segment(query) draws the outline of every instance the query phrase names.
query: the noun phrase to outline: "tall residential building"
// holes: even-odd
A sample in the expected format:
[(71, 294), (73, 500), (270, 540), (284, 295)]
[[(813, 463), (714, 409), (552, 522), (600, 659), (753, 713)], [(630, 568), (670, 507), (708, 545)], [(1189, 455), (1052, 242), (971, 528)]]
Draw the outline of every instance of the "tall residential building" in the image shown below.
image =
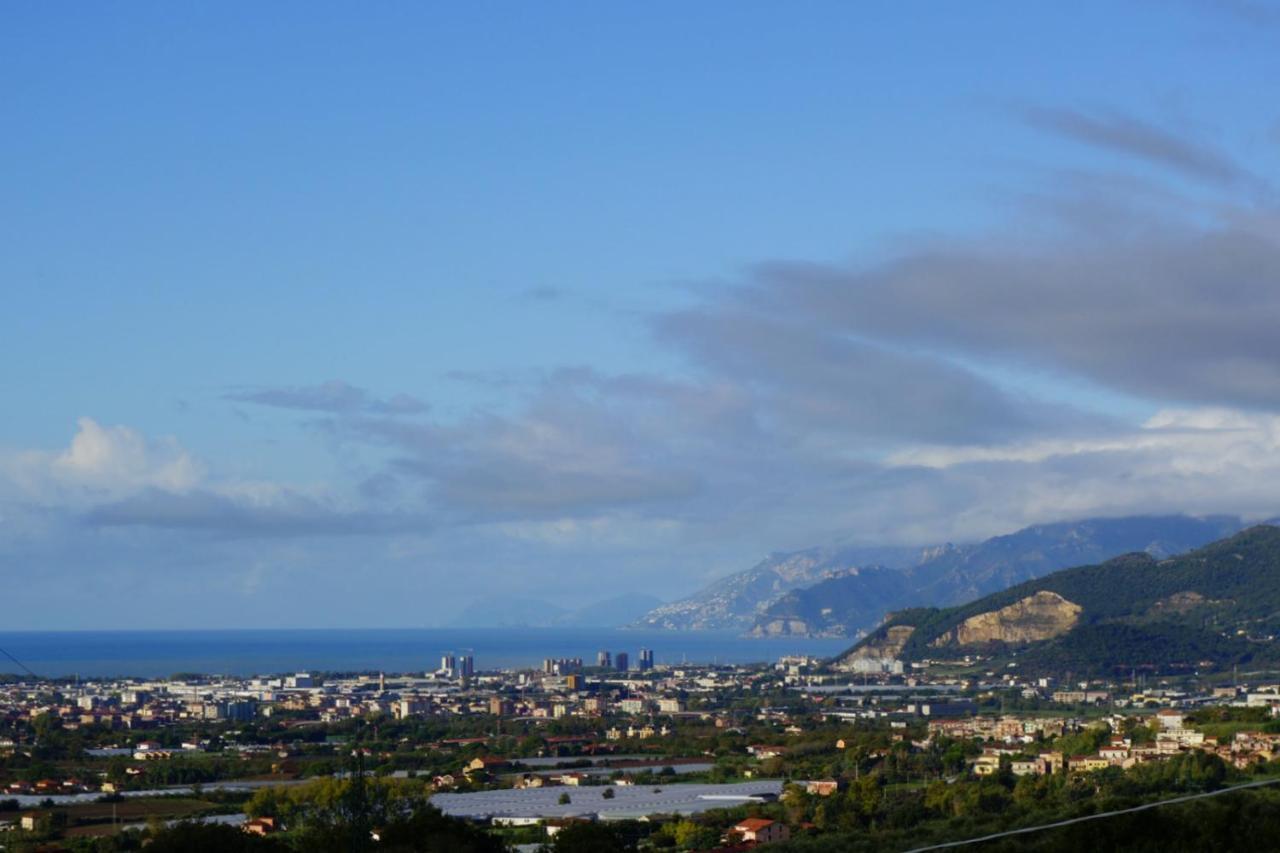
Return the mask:
[(449, 676), (456, 675), (457, 663), (456, 657), (452, 654), (444, 654), (441, 658), (440, 672)]
[(614, 657), (616, 670), (620, 672), (626, 672), (629, 668), (629, 657), (627, 652), (617, 652)]
[(217, 718), (240, 722), (250, 722), (257, 716), (258, 706), (256, 700), (248, 699), (222, 702), (217, 704)]
[(474, 660), (472, 655), (465, 655), (460, 658), (459, 663), (459, 675), (468, 678), (474, 675)]
[(577, 672), (581, 670), (583, 666), (582, 658), (546, 658), (543, 662), (543, 673), (550, 675), (566, 675), (570, 673)]
[(641, 648), (639, 654), (638, 667), (640, 671), (645, 671), (652, 670), (654, 665), (654, 654), (651, 649)]
[(612, 668), (612, 657), (610, 651), (600, 650), (597, 655), (597, 666), (603, 668)]

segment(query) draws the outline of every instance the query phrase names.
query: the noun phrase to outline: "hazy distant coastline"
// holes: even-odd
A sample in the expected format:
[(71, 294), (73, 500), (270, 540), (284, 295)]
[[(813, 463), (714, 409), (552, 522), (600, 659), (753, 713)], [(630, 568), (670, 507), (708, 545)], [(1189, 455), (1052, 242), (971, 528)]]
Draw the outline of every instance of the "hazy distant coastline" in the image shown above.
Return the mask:
[[(247, 675), (313, 670), (410, 672), (434, 669), (444, 651), (472, 653), (478, 670), (537, 666), (544, 658), (578, 657), (593, 661), (598, 650), (627, 651), (634, 658), (640, 648), (653, 649), (657, 663), (700, 662), (740, 663), (769, 661), (786, 654), (834, 655), (848, 646), (848, 639), (811, 639), (807, 638), (745, 639), (732, 632), (685, 632), (626, 630), (610, 628), (502, 628), (192, 630), (188, 631), (65, 631), (0, 633), (0, 645), (41, 676), (167, 676), (176, 672)], [(0, 663), (0, 673), (17, 667), (8, 661)]]

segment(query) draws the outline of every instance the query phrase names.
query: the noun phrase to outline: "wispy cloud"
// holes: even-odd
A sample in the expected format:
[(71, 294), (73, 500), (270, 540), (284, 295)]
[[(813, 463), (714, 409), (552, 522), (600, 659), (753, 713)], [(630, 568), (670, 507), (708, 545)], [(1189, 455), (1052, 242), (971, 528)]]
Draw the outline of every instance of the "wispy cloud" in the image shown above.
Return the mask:
[(1227, 15), (1254, 27), (1270, 27), (1280, 24), (1280, 9), (1270, 0), (1191, 0), (1192, 4), (1211, 11)]
[(1206, 143), (1199, 142), (1126, 114), (1114, 111), (1088, 112), (1070, 109), (1029, 106), (1017, 111), (1025, 122), (1033, 127), (1103, 149), (1160, 165), (1195, 179), (1228, 186), (1257, 181), (1256, 177), (1225, 152)]
[(307, 386), (274, 387), (240, 390), (224, 395), (225, 399), (271, 407), (315, 412), (346, 413), (366, 412), (382, 414), (405, 415), (421, 414), (429, 409), (428, 405), (415, 397), (405, 394), (398, 394), (381, 399), (367, 390), (340, 380), (330, 380), (320, 384)]
[(523, 301), (543, 303), (550, 303), (560, 301), (566, 296), (566, 292), (560, 288), (547, 285), (541, 285), (528, 288), (520, 292), (519, 297)]
[(286, 490), (278, 490), (270, 500), (245, 500), (244, 496), (201, 488), (180, 494), (157, 489), (148, 489), (119, 500), (92, 507), (81, 516), (83, 523), (99, 527), (136, 527), (210, 533), (233, 539), (308, 537), (318, 539), (340, 536), (386, 534), (405, 532), (424, 534), (431, 530), (428, 519), (408, 513), (378, 513), (338, 508), (330, 502)]

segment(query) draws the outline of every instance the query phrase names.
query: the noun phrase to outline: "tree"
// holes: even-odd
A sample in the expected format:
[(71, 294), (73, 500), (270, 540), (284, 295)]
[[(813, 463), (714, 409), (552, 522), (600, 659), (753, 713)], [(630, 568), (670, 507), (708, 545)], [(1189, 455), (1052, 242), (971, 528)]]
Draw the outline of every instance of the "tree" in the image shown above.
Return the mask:
[(712, 827), (703, 825), (689, 819), (685, 819), (674, 825), (673, 836), (677, 847), (682, 850), (693, 850), (713, 847), (719, 842), (719, 833)]
[(1013, 793), (1014, 802), (1026, 807), (1033, 807), (1045, 798), (1048, 788), (1045, 781), (1047, 777), (1031, 775), (1026, 775), (1018, 779), (1014, 786)]
[(542, 846), (543, 853), (626, 853), (628, 846), (614, 829), (602, 824), (582, 822), (571, 824), (559, 830), (550, 844)]
[(855, 780), (850, 786), (845, 799), (858, 812), (867, 817), (873, 816), (880, 805), (882, 794), (882, 779), (878, 773)]
[(375, 848), (386, 853), (398, 853), (412, 851), (416, 853), (500, 853), (506, 848), (500, 839), (464, 821), (446, 816), (437, 809), (428, 805), (417, 809), (409, 818), (390, 823), (379, 831), (379, 842)]
[(151, 843), (146, 848), (149, 853), (286, 853), (289, 849), (284, 843), (272, 838), (265, 838), (245, 833), (237, 827), (219, 824), (202, 824), (185, 822), (153, 832)]
[(47, 741), (53, 737), (56, 732), (60, 732), (62, 728), (61, 719), (47, 713), (41, 713), (32, 722), (32, 726), (37, 742), (42, 742)]
[(350, 767), (351, 779), (343, 798), (344, 812), (350, 838), (350, 849), (354, 851), (365, 849), (370, 846), (371, 812), (366, 789), (366, 783), (362, 750), (355, 750)]
[(566, 792), (562, 792), (557, 801), (561, 805), (566, 805), (571, 803), (571, 796)]

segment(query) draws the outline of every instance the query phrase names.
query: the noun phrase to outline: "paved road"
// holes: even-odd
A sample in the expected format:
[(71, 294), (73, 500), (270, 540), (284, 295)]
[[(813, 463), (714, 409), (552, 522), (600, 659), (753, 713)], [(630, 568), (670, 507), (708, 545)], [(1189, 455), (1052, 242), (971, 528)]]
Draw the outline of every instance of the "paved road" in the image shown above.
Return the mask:
[(1120, 815), (1137, 812), (1169, 805), (1226, 794), (1243, 790), (1278, 784), (1280, 779), (1269, 779), (1234, 786), (1214, 791), (1177, 797), (1145, 804), (1129, 808), (1094, 814), (1037, 826), (1021, 828), (958, 841), (948, 842), (911, 849), (905, 853), (920, 853), (964, 846), (1018, 835), (1027, 834)]

